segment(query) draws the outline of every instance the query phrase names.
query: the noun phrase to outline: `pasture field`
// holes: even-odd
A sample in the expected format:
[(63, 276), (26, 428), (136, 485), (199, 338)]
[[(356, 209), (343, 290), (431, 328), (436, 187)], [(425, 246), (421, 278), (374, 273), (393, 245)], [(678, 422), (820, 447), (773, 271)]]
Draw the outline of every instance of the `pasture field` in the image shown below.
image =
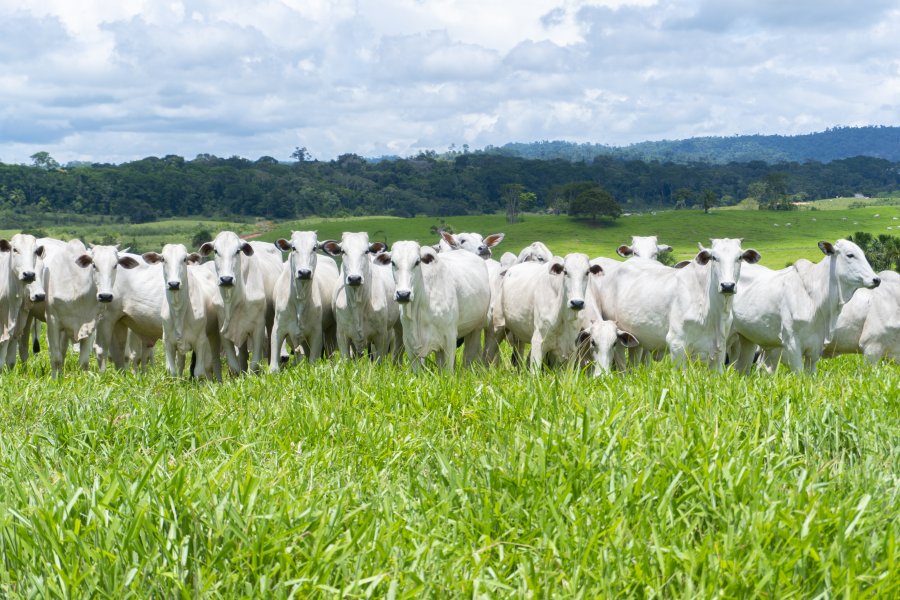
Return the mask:
[(51, 381), (45, 353), (0, 378), (0, 593), (5, 597), (509, 597), (830, 597), (838, 595), (893, 598), (900, 594), (900, 367), (868, 367), (856, 356), (823, 361), (816, 376), (711, 374), (704, 368), (675, 369), (666, 364), (596, 380), (574, 369), (530, 375), (505, 366), (446, 374), (410, 372), (406, 365), (336, 361), (212, 384), (170, 379), (159, 363), (143, 378), (121, 373), (78, 372), (71, 354), (64, 380)]

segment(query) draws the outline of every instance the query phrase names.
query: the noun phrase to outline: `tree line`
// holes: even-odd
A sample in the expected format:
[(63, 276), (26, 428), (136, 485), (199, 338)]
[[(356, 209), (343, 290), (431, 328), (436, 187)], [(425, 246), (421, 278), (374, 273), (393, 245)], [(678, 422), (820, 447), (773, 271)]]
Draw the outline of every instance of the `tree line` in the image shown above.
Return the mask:
[(583, 216), (596, 218), (596, 205), (610, 206), (606, 193), (625, 211), (670, 208), (706, 208), (718, 204), (733, 204), (749, 196), (774, 209), (787, 201), (864, 194), (870, 196), (900, 190), (900, 163), (866, 156), (828, 162), (789, 162), (772, 165), (759, 161), (712, 164), (628, 160), (604, 156), (581, 162), (529, 159), (482, 152), (424, 153), (410, 158), (374, 161), (349, 153), (329, 161), (316, 161), (298, 149), (291, 164), (268, 157), (251, 160), (239, 157), (221, 158), (206, 153), (189, 160), (179, 156), (150, 157), (121, 164), (69, 164), (62, 167), (45, 152), (35, 154), (31, 165), (0, 164), (0, 217), (12, 226), (29, 214), (97, 215), (137, 222), (173, 217), (221, 217), (264, 216), (272, 218), (298, 218), (309, 216), (392, 215), (396, 216), (482, 214), (514, 209), (562, 212), (580, 211)]

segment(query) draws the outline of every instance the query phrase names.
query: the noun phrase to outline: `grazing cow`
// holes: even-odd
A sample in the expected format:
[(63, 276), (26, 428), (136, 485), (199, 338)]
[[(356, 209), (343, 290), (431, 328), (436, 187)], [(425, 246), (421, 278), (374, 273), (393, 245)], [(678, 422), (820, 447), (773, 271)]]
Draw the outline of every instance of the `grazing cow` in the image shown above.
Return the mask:
[(501, 274), (505, 274), (509, 267), (510, 267), (517, 262), (517, 255), (513, 253), (509, 252), (505, 252), (501, 257), (500, 261), (501, 269)]
[(877, 274), (882, 283), (875, 289), (858, 289), (845, 305), (838, 316), (830, 343), (826, 345), (825, 356), (835, 356), (841, 354), (862, 353), (870, 364), (875, 364), (886, 358), (900, 364), (900, 274), (894, 271), (885, 270)]
[(303, 353), (308, 361), (318, 360), (324, 353), (329, 355), (333, 352), (336, 342), (333, 302), (339, 276), (338, 268), (334, 259), (329, 256), (318, 257), (316, 251), (320, 248), (316, 233), (311, 231), (293, 231), (290, 240), (280, 239), (274, 243), (282, 252), (289, 252), (289, 259), (284, 264), (275, 289), (275, 314), (270, 346), (270, 371), (277, 372), (280, 367), (280, 348), (286, 337), (290, 338), (291, 347), (295, 349), (302, 346)]
[(393, 266), (393, 277), (396, 285), (394, 297), (399, 304), (404, 346), (415, 370), (431, 352), (436, 352), (438, 364), (452, 370), (455, 364), (456, 342), (460, 337), (465, 341), (464, 361), (467, 366), (481, 354), (481, 333), (488, 325), (491, 294), (490, 280), (485, 262), (472, 252), (443, 252), (439, 254), (430, 247), (423, 247), (412, 241), (395, 242), (391, 252), (377, 255), (376, 263)]
[(219, 233), (213, 241), (204, 243), (199, 250), (199, 254), (205, 257), (213, 254), (218, 287), (224, 306), (224, 316), (219, 325), (227, 360), (232, 373), (257, 370), (260, 361), (264, 360), (268, 350), (267, 325), (270, 329), (274, 316), (274, 287), (282, 266), (281, 254), (270, 244), (243, 241), (234, 232), (224, 231)]
[(19, 233), (14, 235), (10, 240), (0, 239), (0, 368), (4, 365), (11, 367), (15, 364), (18, 343), (24, 331), (31, 305), (35, 303), (43, 303), (46, 296), (42, 279), (38, 275), (43, 269), (44, 246), (32, 235)]
[(494, 314), (494, 327), (505, 329), (517, 356), (521, 356), (526, 343), (531, 343), (530, 364), (532, 369), (539, 369), (546, 359), (551, 364), (567, 360), (575, 352), (579, 333), (585, 324), (585, 319), (581, 312), (586, 306), (586, 289), (589, 277), (599, 275), (602, 271), (601, 267), (590, 265), (587, 255), (573, 252), (564, 258), (555, 257), (547, 263), (530, 261), (511, 266), (503, 278), (500, 307)]
[(553, 255), (549, 249), (544, 243), (537, 241), (527, 246), (521, 250), (516, 260), (516, 264), (520, 264), (526, 262), (533, 262), (546, 263), (554, 259)]
[(165, 290), (165, 302), (162, 309), (163, 337), (168, 372), (173, 376), (180, 376), (183, 370), (185, 356), (188, 351), (193, 351), (194, 376), (201, 379), (210, 375), (221, 381), (220, 346), (220, 336), (218, 326), (219, 316), (224, 314), (224, 307), (214, 279), (210, 277), (207, 270), (199, 266), (202, 257), (197, 253), (189, 253), (183, 244), (165, 244), (161, 253), (149, 252), (142, 256), (148, 264), (162, 264), (162, 278), (159, 283)]
[(750, 369), (757, 347), (761, 348), (768, 368), (773, 371), (780, 359), (794, 373), (804, 369), (814, 373), (825, 343), (830, 341), (841, 309), (859, 287), (876, 288), (881, 281), (871, 268), (862, 250), (852, 242), (842, 239), (833, 244), (823, 241), (818, 244), (825, 256), (821, 261), (815, 264), (803, 259), (797, 261), (793, 266), (777, 271), (762, 267), (748, 268), (742, 273), (741, 290), (734, 303), (734, 335), (729, 347), (736, 369), (745, 372)]
[(395, 284), (390, 269), (377, 263), (373, 264), (372, 257), (387, 250), (386, 245), (380, 242), (370, 243), (367, 232), (344, 232), (340, 242), (329, 240), (321, 244), (323, 250), (332, 256), (343, 258), (333, 302), (336, 326), (337, 344), (342, 357), (359, 356), (370, 349), (370, 356), (376, 359), (387, 356), (393, 346), (394, 356), (399, 355), (402, 336), (399, 307), (394, 298)]
[(743, 250), (739, 239), (713, 239), (710, 249), (701, 248), (695, 259), (682, 269), (667, 267), (649, 259), (635, 258), (627, 260), (606, 279), (601, 287), (601, 309), (604, 318), (615, 322), (618, 327), (633, 334), (645, 352), (658, 353), (668, 350), (676, 362), (682, 363), (690, 358), (700, 360), (717, 369), (723, 367), (732, 315), (731, 300), (737, 289), (742, 263), (757, 263), (761, 255), (753, 249)]
[[(442, 239), (440, 243), (443, 252), (456, 249), (469, 251), (483, 258), (487, 268), (491, 291), (491, 304), (488, 323), (492, 321), (491, 314), (500, 294), (500, 284), (505, 271), (499, 262), (493, 259), (491, 249), (502, 241), (505, 234), (501, 233), (493, 234), (483, 238), (479, 233), (463, 233), (455, 235), (441, 231)], [(499, 359), (499, 346), (502, 336), (502, 332), (494, 331), (494, 327), (488, 326), (485, 331), (484, 359), (487, 364), (495, 364)]]
[(616, 354), (619, 349), (632, 348), (638, 346), (638, 340), (629, 333), (619, 329), (614, 322), (598, 318), (589, 320), (585, 328), (580, 334), (578, 339), (579, 345), (585, 347), (585, 358), (594, 365), (593, 376), (598, 377), (611, 371), (613, 362), (616, 358)]

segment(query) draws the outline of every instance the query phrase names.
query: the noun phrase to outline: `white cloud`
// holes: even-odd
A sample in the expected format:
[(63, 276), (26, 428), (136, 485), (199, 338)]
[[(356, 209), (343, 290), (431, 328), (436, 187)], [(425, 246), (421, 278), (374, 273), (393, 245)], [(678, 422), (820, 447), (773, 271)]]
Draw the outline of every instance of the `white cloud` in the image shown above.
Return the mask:
[(408, 155), (421, 149), (551, 139), (622, 144), (641, 140), (741, 133), (804, 133), (835, 125), (898, 124), (900, 101), (899, 41), (900, 13), (889, 0), (874, 0), (863, 5), (835, 0), (594, 0), (527, 0), (500, 2), (477, 0), (151, 0), (45, 0), (41, 3), (0, 0), (0, 53), (5, 65), (0, 77), (0, 160), (21, 162), (40, 149), (60, 160), (124, 161), (153, 154), (271, 156), (286, 159), (296, 145), (306, 146), (319, 159), (344, 153)]

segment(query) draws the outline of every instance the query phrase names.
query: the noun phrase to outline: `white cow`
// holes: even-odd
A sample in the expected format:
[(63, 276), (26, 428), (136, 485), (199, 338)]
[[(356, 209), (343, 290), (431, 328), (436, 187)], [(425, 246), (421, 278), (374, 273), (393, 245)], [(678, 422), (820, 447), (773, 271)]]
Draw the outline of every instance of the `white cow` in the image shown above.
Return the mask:
[(588, 321), (584, 330), (580, 333), (578, 343), (585, 348), (585, 357), (593, 366), (593, 376), (597, 377), (610, 372), (618, 350), (636, 347), (639, 343), (637, 339), (629, 333), (618, 328), (614, 322), (596, 318)]
[(573, 252), (564, 258), (555, 257), (547, 263), (530, 261), (514, 265), (508, 270), (503, 278), (500, 307), (494, 314), (494, 327), (505, 328), (517, 356), (521, 356), (526, 343), (531, 343), (530, 364), (532, 369), (539, 369), (547, 358), (551, 364), (567, 360), (576, 350), (578, 336), (585, 324), (585, 319), (581, 312), (586, 306), (585, 295), (589, 277), (599, 275), (602, 271), (601, 267), (590, 265), (587, 255)]
[(93, 259), (82, 242), (77, 240), (57, 244), (55, 240), (45, 239), (44, 284), (47, 294), (45, 310), (48, 344), (52, 374), (60, 377), (69, 344), (73, 341), (79, 345), (79, 363), (82, 369), (88, 369), (92, 339), (100, 308), (97, 286), (94, 279)]
[(831, 341), (826, 347), (825, 356), (835, 356), (841, 354), (862, 353), (870, 364), (877, 364), (883, 357), (900, 364), (900, 274), (894, 271), (886, 270), (877, 274), (882, 283), (875, 289), (858, 289), (845, 305), (838, 316)]
[[(487, 268), (491, 291), (491, 304), (488, 323), (492, 322), (491, 314), (500, 294), (500, 286), (502, 278), (505, 272), (500, 263), (492, 258), (492, 249), (504, 239), (505, 233), (492, 234), (483, 238), (479, 233), (463, 233), (454, 235), (442, 231), (440, 245), (442, 253), (458, 249), (473, 253), (484, 259)], [(487, 364), (494, 364), (499, 358), (499, 344), (502, 338), (502, 332), (494, 331), (493, 327), (489, 325), (485, 331), (484, 359)]]
[(710, 250), (702, 247), (694, 260), (682, 269), (667, 267), (649, 259), (633, 258), (626, 261), (605, 279), (601, 287), (601, 310), (604, 318), (615, 322), (619, 328), (634, 334), (645, 352), (658, 353), (668, 350), (676, 362), (683, 363), (689, 358), (702, 361), (717, 369), (723, 367), (732, 317), (731, 300), (737, 289), (742, 263), (757, 263), (761, 255), (753, 249), (742, 250), (740, 239), (713, 239)]
[(336, 342), (333, 302), (339, 276), (338, 268), (334, 259), (329, 256), (319, 257), (316, 252), (320, 248), (316, 233), (311, 231), (293, 231), (290, 240), (280, 239), (274, 243), (282, 252), (289, 252), (289, 259), (284, 264), (275, 289), (275, 314), (270, 346), (270, 371), (277, 372), (280, 367), (280, 354), (281, 346), (286, 337), (290, 338), (291, 347), (295, 349), (302, 346), (303, 353), (308, 361), (318, 360), (324, 354), (329, 355), (333, 352)]
[(467, 366), (481, 354), (481, 332), (487, 327), (491, 297), (490, 281), (485, 261), (473, 252), (453, 251), (437, 253), (430, 247), (411, 241), (395, 242), (391, 252), (377, 255), (376, 263), (393, 266), (393, 277), (396, 285), (395, 298), (399, 304), (404, 346), (415, 370), (431, 352), (436, 352), (438, 364), (447, 369), (454, 369), (457, 339), (462, 338), (465, 344), (464, 361)]
[[(617, 254), (622, 257), (627, 259), (636, 258), (641, 258), (654, 261), (658, 261), (659, 254), (663, 252), (670, 252), (673, 247), (663, 244), (658, 244), (658, 236), (632, 236), (632, 241), (631, 245), (620, 245), (616, 250)], [(622, 262), (611, 258), (599, 257), (592, 260), (592, 264), (599, 264), (603, 269), (606, 276), (610, 275), (614, 270), (621, 266)]]
[(370, 258), (388, 249), (382, 242), (370, 243), (366, 232), (344, 232), (340, 242), (329, 240), (321, 244), (323, 250), (334, 257), (341, 257), (342, 261), (338, 283), (335, 289), (334, 304), (337, 344), (342, 357), (359, 356), (371, 347), (370, 356), (377, 359), (388, 356), (392, 346), (395, 357), (401, 352), (402, 335), (399, 306), (394, 299), (395, 283), (389, 268), (373, 262)]
[(232, 231), (224, 231), (219, 233), (213, 241), (204, 243), (198, 251), (201, 256), (214, 255), (214, 265), (219, 289), (224, 307), (224, 316), (219, 325), (227, 360), (232, 373), (257, 370), (259, 362), (264, 360), (268, 349), (267, 326), (271, 327), (274, 316), (274, 287), (281, 270), (282, 262), (280, 254), (272, 244), (244, 241)]
[(43, 303), (46, 297), (42, 278), (37, 276), (43, 269), (44, 248), (32, 234), (14, 234), (10, 240), (0, 239), (0, 368), (4, 365), (11, 367), (15, 364), (18, 343), (24, 332), (29, 310), (33, 303)]
[(189, 253), (184, 244), (165, 244), (161, 253), (149, 252), (142, 256), (148, 264), (162, 264), (162, 277), (158, 283), (165, 288), (166, 301), (162, 308), (163, 332), (167, 369), (171, 376), (180, 376), (183, 370), (185, 354), (189, 351), (193, 352), (194, 376), (201, 379), (210, 375), (221, 381), (219, 317), (224, 315), (224, 306), (215, 281), (207, 270), (199, 266), (202, 257), (197, 253)]
[(522, 249), (516, 259), (516, 264), (520, 264), (526, 262), (536, 262), (545, 263), (550, 262), (554, 258), (552, 253), (546, 245), (540, 241), (536, 241)]
[(734, 335), (729, 350), (737, 369), (746, 372), (751, 367), (756, 348), (762, 348), (768, 369), (773, 370), (780, 359), (795, 373), (804, 369), (813, 373), (826, 343), (830, 340), (841, 309), (859, 287), (876, 288), (881, 281), (871, 268), (862, 250), (852, 242), (842, 239), (834, 243), (820, 242), (819, 247), (826, 256), (815, 264), (801, 258), (793, 266), (777, 271), (762, 267), (748, 268), (742, 273), (741, 290), (734, 303)]

